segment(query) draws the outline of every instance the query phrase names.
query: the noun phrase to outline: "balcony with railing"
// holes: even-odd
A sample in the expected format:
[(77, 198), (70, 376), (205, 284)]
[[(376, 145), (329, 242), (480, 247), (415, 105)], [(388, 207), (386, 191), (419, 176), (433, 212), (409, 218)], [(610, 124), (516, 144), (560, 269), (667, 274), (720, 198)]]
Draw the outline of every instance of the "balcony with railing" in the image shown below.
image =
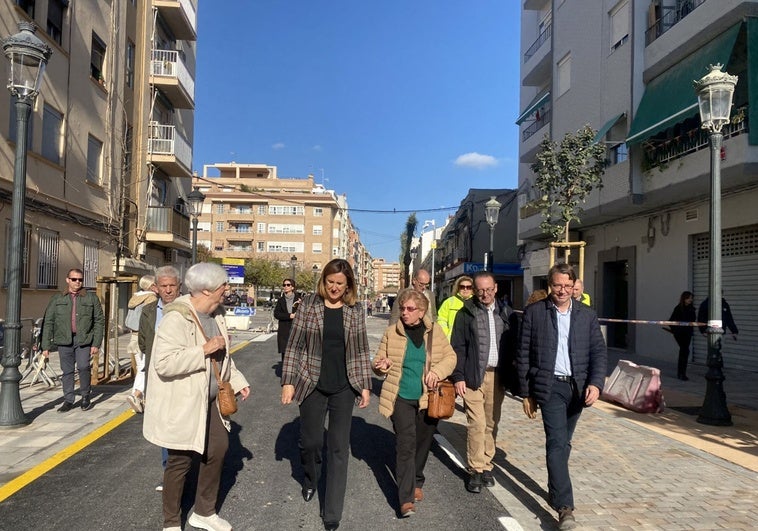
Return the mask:
[(148, 154), (151, 162), (160, 167), (170, 176), (183, 177), (191, 177), (192, 149), (188, 141), (179, 133), (175, 125), (163, 125), (156, 122), (150, 122), (148, 129)]
[(150, 82), (162, 90), (175, 108), (194, 108), (194, 98), (195, 82), (178, 51), (157, 49), (152, 51), (151, 59)]
[(541, 31), (537, 38), (525, 52), (523, 58), (524, 65), (522, 71), (523, 72), (522, 85), (529, 86), (542, 87), (546, 85), (552, 74), (552, 48), (551, 44), (552, 28), (552, 24), (547, 24)]
[(530, 46), (524, 54), (524, 63), (527, 63), (531, 59), (544, 44), (550, 40), (552, 33), (552, 24), (548, 24), (543, 30), (534, 42)]
[(646, 30), (645, 37), (646, 47), (688, 15), (695, 9), (708, 0), (679, 0), (676, 6), (661, 6), (660, 8), (663, 12), (662, 16), (656, 19), (654, 23)]
[(157, 206), (149, 206), (147, 209), (147, 228), (145, 234), (145, 240), (149, 242), (159, 243), (167, 247), (186, 249), (190, 248), (189, 236), (190, 232), (190, 220), (188, 216), (171, 207)]
[[(677, 136), (668, 138), (653, 138), (643, 142), (644, 159), (642, 165), (643, 171), (648, 171), (655, 168), (663, 170), (673, 161), (700, 150), (709, 148), (709, 134), (698, 125), (683, 132)], [(722, 133), (725, 139), (748, 132), (747, 105), (734, 111), (730, 124), (723, 126)]]
[(551, 107), (548, 106), (541, 112), (537, 116), (535, 120), (522, 130), (522, 142), (524, 142), (535, 134), (551, 121)]
[(197, 19), (196, 12), (190, 0), (153, 0), (153, 5), (158, 11), (161, 17), (174, 35), (176, 39), (183, 40), (196, 40), (197, 36)]

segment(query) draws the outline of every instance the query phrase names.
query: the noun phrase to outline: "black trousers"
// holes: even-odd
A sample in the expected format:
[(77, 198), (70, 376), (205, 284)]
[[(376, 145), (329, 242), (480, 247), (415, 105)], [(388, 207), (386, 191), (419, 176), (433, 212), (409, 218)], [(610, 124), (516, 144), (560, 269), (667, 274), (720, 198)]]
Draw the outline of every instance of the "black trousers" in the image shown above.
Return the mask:
[(418, 400), (412, 401), (397, 397), (391, 418), (396, 436), (396, 479), (398, 487), (398, 497), (400, 505), (414, 501), (415, 488), (423, 486), (425, 479), (424, 470), (439, 420), (427, 416), (427, 410), (419, 410)]
[(678, 366), (677, 376), (686, 376), (689, 354), (690, 356), (690, 345), (692, 336), (682, 336), (676, 335), (675, 339), (679, 347)]
[(346, 489), (348, 465), (350, 454), (350, 433), (353, 409), (356, 395), (352, 388), (348, 386), (345, 390), (332, 394), (326, 394), (316, 389), (300, 404), (300, 421), (301, 425), (300, 440), (301, 462), (305, 472), (304, 488), (317, 489), (322, 466), (322, 455), (324, 440), (324, 424), (328, 412), (328, 422), (326, 459), (326, 474), (323, 509), (323, 522), (340, 522), (343, 510)]

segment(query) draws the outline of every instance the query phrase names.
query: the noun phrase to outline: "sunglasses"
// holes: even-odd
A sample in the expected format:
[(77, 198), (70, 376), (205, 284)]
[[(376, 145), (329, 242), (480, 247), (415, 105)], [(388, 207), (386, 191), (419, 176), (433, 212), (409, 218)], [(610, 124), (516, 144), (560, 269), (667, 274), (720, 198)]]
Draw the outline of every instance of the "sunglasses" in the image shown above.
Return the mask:
[(459, 288), (461, 290), (469, 290), (473, 289), (473, 286), (471, 285), (460, 285)]
[(285, 287), (292, 286), (292, 284), (290, 283), (283, 283), (283, 285), (281, 286)]
[(83, 278), (69, 278), (70, 281), (75, 282), (83, 282)]

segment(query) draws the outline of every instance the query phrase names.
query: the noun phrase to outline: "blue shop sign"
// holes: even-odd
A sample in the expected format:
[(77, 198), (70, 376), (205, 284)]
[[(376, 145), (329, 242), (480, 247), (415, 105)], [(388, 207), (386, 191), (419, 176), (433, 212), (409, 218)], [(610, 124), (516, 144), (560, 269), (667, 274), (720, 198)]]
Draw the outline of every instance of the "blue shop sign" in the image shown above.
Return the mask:
[(244, 284), (245, 268), (241, 265), (232, 265), (222, 264), (222, 266), (226, 271), (229, 278), (229, 284)]
[(234, 310), (234, 315), (237, 316), (254, 316), (256, 313), (256, 308), (252, 307), (235, 307)]
[[(523, 270), (518, 263), (494, 263), (493, 273), (496, 275), (517, 276), (523, 275)], [(466, 262), (464, 265), (464, 274), (471, 275), (485, 271), (485, 267), (483, 263)]]

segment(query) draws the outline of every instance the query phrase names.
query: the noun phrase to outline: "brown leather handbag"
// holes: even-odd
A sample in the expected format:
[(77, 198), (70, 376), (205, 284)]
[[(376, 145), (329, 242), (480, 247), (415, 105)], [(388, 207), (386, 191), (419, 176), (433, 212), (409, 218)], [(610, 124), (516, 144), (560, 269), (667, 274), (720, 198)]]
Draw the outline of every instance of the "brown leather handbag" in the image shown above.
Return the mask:
[(237, 400), (233, 389), (230, 382), (221, 380), (220, 372), (216, 360), (212, 360), (217, 381), (218, 387), (217, 401), (221, 415), (224, 416), (229, 416), (237, 412)]
[[(453, 416), (455, 409), (455, 400), (456, 396), (454, 384), (450, 380), (446, 379), (438, 382), (435, 388), (428, 390), (428, 401), (427, 414), (430, 418), (441, 419), (447, 419)], [(433, 324), (428, 337), (426, 359), (425, 376), (429, 369), (431, 364), (432, 347), (434, 324)]]

